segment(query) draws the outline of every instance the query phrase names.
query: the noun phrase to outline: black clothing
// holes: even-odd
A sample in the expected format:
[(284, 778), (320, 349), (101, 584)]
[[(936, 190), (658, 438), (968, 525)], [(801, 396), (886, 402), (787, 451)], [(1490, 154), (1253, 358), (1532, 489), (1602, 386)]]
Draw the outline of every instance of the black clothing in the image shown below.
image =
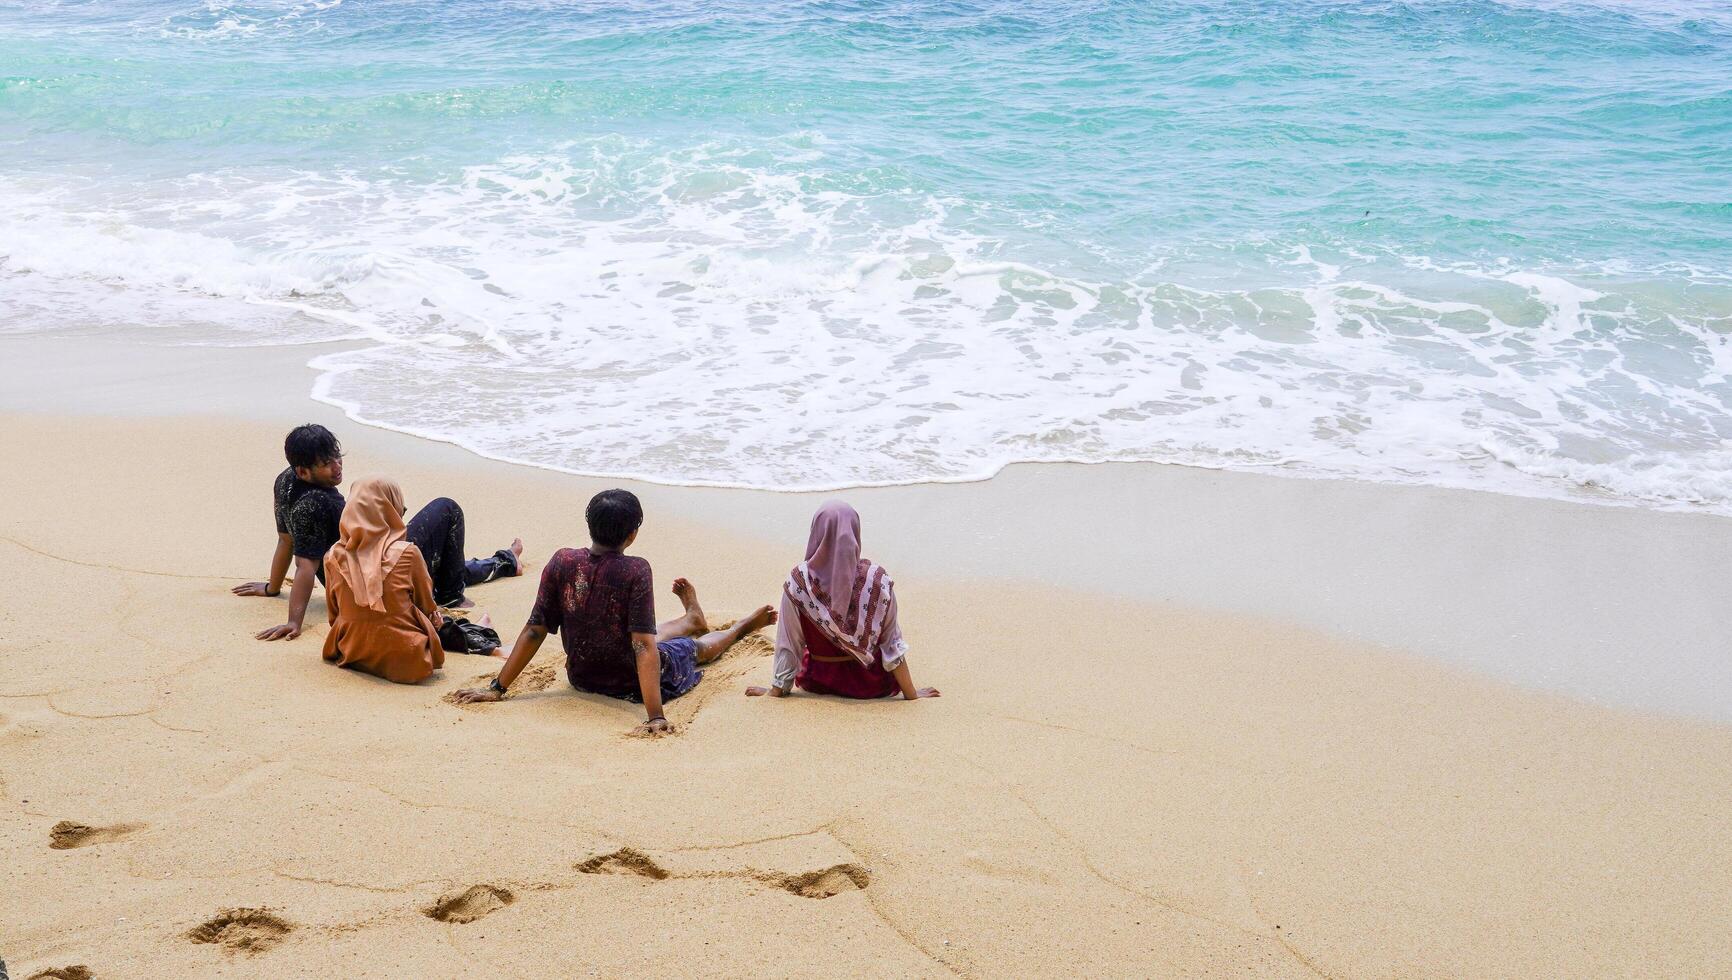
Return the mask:
[(465, 619), (443, 616), (438, 631), (442, 647), (449, 652), (473, 654), (489, 654), (501, 647), (501, 641), (496, 630)]
[[(486, 559), (464, 559), (464, 517), (460, 506), (449, 498), (439, 498), (426, 505), (408, 522), (406, 537), (421, 550), (433, 582), (435, 599), (441, 605), (452, 605), (462, 600), (466, 586), (484, 583), (515, 571), (518, 560), (509, 549), (501, 549)], [(294, 556), (315, 561), (318, 581), (325, 582), (323, 557), (340, 538), (340, 522), (346, 499), (337, 489), (317, 486), (299, 479), (291, 466), (278, 475), (274, 485), (274, 508), (277, 531), (291, 535)]]
[(426, 562), (433, 584), (435, 601), (442, 606), (453, 605), (463, 599), (465, 587), (489, 581), (516, 571), (516, 558), (509, 549), (501, 549), (486, 559), (464, 559), (464, 519), (461, 507), (453, 499), (443, 497), (431, 501), (408, 522), (406, 537), (417, 546)]
[(323, 559), (326, 553), (339, 539), (339, 525), (345, 502), (343, 495), (334, 488), (325, 488), (300, 480), (290, 466), (276, 478), (273, 490), (275, 522), (278, 533), (291, 534), (294, 556), (317, 562), (316, 574), (320, 582), (324, 582)]

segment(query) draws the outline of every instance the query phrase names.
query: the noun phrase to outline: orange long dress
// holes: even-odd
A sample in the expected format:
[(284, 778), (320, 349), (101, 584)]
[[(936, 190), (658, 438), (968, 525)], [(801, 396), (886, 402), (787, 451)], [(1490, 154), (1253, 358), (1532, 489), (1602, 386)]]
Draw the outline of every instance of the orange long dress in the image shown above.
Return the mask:
[(384, 585), (384, 612), (374, 610), (357, 601), (340, 562), (326, 562), (327, 587), (326, 596), (331, 628), (322, 650), (325, 661), (370, 673), (397, 683), (418, 683), (444, 665), (444, 651), (439, 638), (431, 578), (420, 550), (412, 543), (406, 543), (387, 573)]

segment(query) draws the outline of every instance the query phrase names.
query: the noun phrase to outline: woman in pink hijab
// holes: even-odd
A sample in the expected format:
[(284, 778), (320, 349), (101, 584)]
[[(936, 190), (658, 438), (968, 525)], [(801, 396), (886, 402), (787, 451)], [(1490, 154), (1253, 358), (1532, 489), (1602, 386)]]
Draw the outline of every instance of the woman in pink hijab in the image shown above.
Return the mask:
[(860, 521), (858, 513), (845, 502), (831, 501), (822, 506), (813, 518), (805, 560), (791, 570), (781, 602), (775, 650), (773, 687), (749, 686), (747, 696), (787, 697), (795, 686), (812, 693), (864, 699), (879, 698), (899, 692), (908, 700), (940, 695), (936, 688), (915, 688), (906, 661), (907, 645), (899, 629), (893, 583), (884, 568), (860, 556)]

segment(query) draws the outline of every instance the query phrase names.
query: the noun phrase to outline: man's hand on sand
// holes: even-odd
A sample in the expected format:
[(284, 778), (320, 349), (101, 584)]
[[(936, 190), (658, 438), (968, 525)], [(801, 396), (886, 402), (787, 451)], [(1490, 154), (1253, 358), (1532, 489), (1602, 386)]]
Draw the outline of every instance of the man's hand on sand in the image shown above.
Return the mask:
[(664, 716), (659, 718), (649, 719), (637, 726), (635, 733), (642, 735), (660, 735), (672, 732), (672, 726)]
[(936, 688), (932, 687), (919, 688), (916, 692), (916, 698), (925, 698), (940, 697), (940, 691)]
[(247, 582), (234, 587), (230, 590), (235, 596), (252, 597), (274, 597), (280, 594), (268, 591), (268, 582)]
[(301, 635), (302, 627), (292, 624), (283, 624), (262, 631), (255, 635), (256, 639), (268, 641), (283, 640), (292, 640), (297, 638)]
[(454, 702), (460, 704), (469, 704), (499, 702), (504, 698), (502, 694), (490, 688), (473, 688), (471, 689), (461, 689), (455, 692), (453, 696)]

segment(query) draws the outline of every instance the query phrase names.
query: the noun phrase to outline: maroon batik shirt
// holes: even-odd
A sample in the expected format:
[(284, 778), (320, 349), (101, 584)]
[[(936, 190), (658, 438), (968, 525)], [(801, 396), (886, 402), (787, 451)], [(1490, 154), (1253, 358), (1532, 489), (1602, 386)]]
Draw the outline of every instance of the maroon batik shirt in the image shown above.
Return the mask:
[(644, 559), (615, 552), (592, 553), (589, 549), (566, 549), (556, 552), (545, 567), (528, 625), (543, 627), (561, 637), (567, 660), (568, 679), (575, 688), (615, 697), (632, 697), (639, 693), (635, 654), (631, 641), (631, 633), (656, 634), (651, 565)]

